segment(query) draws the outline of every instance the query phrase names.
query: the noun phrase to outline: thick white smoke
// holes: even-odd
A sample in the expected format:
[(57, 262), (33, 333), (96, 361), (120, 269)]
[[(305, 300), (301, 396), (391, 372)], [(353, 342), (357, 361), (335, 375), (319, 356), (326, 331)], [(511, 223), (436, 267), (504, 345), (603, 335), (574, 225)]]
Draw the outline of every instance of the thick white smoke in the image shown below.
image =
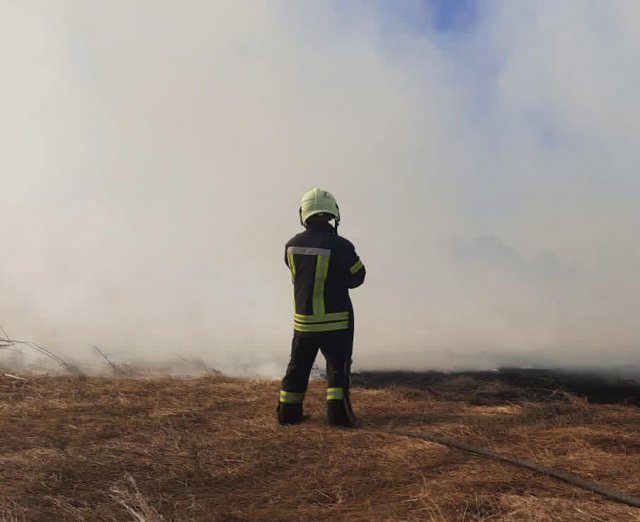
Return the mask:
[(423, 6), (424, 30), (387, 22), (388, 11), (376, 4), (258, 1), (48, 1), (0, 2), (0, 56), (4, 69), (0, 92), (0, 236), (2, 240), (0, 324), (14, 336), (31, 339), (76, 359), (95, 358), (94, 344), (121, 360), (198, 356), (222, 370), (273, 372), (287, 356), (290, 331), (291, 284), (282, 259), (283, 243), (297, 231), (298, 196), (315, 185), (335, 192), (343, 210), (343, 233), (355, 243), (370, 273), (366, 286), (354, 292), (357, 315), (356, 365), (362, 367), (485, 367), (503, 363), (605, 365), (630, 363), (638, 346), (640, 295), (638, 227), (640, 86), (640, 44), (635, 35), (640, 13), (638, 2), (493, 1), (479, 4), (476, 23), (457, 34), (430, 29), (432, 11)]

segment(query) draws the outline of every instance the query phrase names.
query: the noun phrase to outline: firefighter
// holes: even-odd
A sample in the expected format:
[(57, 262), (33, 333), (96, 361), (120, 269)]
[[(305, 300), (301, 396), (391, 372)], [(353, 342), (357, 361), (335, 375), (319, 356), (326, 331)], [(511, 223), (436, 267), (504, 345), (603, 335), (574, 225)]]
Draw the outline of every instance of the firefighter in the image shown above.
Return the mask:
[(290, 360), (282, 383), (278, 408), (278, 420), (281, 425), (300, 423), (307, 418), (303, 414), (303, 403), (311, 370), (318, 351), (326, 358), (327, 387), (327, 410), (329, 425), (350, 427), (356, 424), (350, 401), (350, 374), (354, 329), (354, 313), (348, 290), (360, 286), (365, 278), (365, 268), (351, 243), (337, 233), (340, 217), (339, 207), (333, 195), (326, 191), (316, 188), (304, 194), (299, 208), (300, 222), (306, 229), (294, 237), (286, 244), (285, 261), (291, 273), (294, 287), (294, 330)]

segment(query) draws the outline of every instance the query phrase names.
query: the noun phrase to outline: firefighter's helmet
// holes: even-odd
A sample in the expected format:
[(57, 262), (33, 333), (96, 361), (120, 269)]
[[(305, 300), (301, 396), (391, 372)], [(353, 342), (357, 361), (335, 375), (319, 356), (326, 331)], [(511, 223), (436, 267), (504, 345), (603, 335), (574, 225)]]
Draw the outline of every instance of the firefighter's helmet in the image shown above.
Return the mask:
[(318, 188), (314, 188), (303, 195), (301, 200), (299, 212), (301, 224), (306, 225), (307, 220), (314, 215), (322, 213), (331, 215), (335, 220), (337, 225), (340, 221), (340, 211), (335, 197), (330, 193), (324, 190)]

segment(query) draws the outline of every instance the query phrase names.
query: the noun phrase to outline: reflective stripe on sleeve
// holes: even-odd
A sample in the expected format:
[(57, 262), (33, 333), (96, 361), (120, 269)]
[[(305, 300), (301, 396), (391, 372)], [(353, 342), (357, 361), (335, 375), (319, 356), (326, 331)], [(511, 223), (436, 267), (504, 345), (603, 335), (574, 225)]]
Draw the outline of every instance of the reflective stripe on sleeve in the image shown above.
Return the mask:
[(290, 392), (282, 390), (280, 392), (279, 401), (280, 403), (291, 404), (298, 404), (302, 403), (304, 399), (305, 393)]
[(349, 271), (353, 274), (357, 273), (359, 271), (363, 268), (364, 268), (364, 265), (361, 260), (358, 260), (354, 265), (350, 267)]
[(344, 389), (342, 388), (327, 388), (327, 401), (332, 400), (340, 400), (344, 399)]

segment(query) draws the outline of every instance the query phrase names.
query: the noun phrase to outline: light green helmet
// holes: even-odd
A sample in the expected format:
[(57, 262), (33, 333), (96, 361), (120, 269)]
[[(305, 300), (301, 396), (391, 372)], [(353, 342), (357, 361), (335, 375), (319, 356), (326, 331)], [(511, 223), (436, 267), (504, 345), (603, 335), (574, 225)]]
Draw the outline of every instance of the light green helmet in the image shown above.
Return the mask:
[(338, 205), (334, 196), (330, 193), (324, 190), (318, 188), (314, 188), (303, 195), (301, 200), (299, 212), (301, 224), (304, 226), (309, 218), (314, 215), (322, 213), (328, 214), (334, 217), (337, 225), (340, 221), (340, 213)]

